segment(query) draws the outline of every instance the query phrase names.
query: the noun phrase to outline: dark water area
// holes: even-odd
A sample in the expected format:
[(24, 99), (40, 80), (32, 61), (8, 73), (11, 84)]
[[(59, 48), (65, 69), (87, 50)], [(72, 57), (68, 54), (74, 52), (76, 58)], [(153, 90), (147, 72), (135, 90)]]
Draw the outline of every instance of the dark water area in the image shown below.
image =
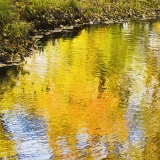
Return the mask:
[(19, 160), (123, 160), (156, 160), (160, 159), (160, 74), (160, 21), (153, 21), (130, 22), (105, 26), (96, 25), (82, 30), (74, 36), (72, 34), (58, 38), (49, 37), (43, 41), (44, 46), (41, 50), (26, 59), (26, 63), (22, 65), (4, 68), (0, 68), (0, 159)]

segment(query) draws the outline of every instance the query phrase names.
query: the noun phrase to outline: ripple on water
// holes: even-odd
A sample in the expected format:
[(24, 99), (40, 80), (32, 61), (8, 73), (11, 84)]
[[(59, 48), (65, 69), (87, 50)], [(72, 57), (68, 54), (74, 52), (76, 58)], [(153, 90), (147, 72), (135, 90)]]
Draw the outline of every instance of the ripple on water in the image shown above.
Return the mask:
[(50, 159), (58, 160), (63, 159), (67, 160), (82, 159), (86, 160), (91, 159), (97, 160), (110, 159), (128, 159), (126, 160), (143, 159), (147, 160), (154, 159), (159, 159), (159, 137), (160, 129), (159, 125), (160, 115), (160, 84), (159, 86), (160, 61), (159, 50), (160, 52), (159, 21), (151, 22), (134, 22), (104, 26), (93, 26), (90, 28), (82, 30), (77, 36), (70, 38), (48, 39), (40, 52), (26, 59), (27, 63), (22, 66), (16, 66), (9, 68), (5, 68), (3, 72), (0, 71), (0, 149), (0, 159), (8, 157), (11, 159), (34, 160), (46, 160)]

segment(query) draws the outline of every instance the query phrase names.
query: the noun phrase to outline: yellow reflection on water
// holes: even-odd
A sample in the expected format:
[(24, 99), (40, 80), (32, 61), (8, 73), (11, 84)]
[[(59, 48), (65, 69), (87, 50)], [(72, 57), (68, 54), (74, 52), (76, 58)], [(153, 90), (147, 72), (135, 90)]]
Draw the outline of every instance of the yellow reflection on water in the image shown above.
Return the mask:
[[(100, 53), (96, 51), (96, 47), (94, 44), (100, 43), (100, 39), (103, 39), (104, 34), (99, 35), (96, 39), (96, 43), (91, 40), (86, 31), (82, 31), (81, 36), (77, 37), (72, 40), (66, 40), (60, 39), (57, 46), (53, 47), (52, 41), (48, 41), (44, 53), (44, 55), (46, 50), (48, 54), (53, 54), (50, 57), (54, 63), (50, 66), (48, 66), (48, 72), (52, 74), (45, 81), (50, 82), (49, 87), (49, 92), (46, 94), (42, 91), (36, 102), (36, 106), (37, 110), (43, 110), (42, 115), (46, 117), (48, 124), (48, 130), (47, 134), (49, 138), (50, 145), (54, 153), (58, 157), (72, 159), (74, 156), (75, 160), (81, 150), (85, 150), (85, 148), (79, 149), (77, 145), (78, 142), (77, 135), (81, 134), (87, 136), (81, 139), (86, 141), (86, 146), (88, 146), (85, 152), (90, 154), (90, 156), (96, 154), (96, 147), (91, 143), (95, 143), (94, 137), (112, 135), (116, 137), (118, 141), (124, 141), (127, 137), (125, 117), (123, 117), (124, 111), (119, 108), (120, 99), (118, 94), (116, 91), (112, 92), (109, 85), (113, 79), (118, 78), (116, 74), (110, 77), (103, 77), (99, 71), (95, 71), (95, 64), (98, 64)], [(63, 147), (59, 147), (61, 141)], [(107, 46), (102, 44), (102, 48)], [(102, 152), (102, 157), (105, 155)], [(65, 153), (63, 156), (63, 149)], [(106, 66), (108, 62), (106, 61)]]
[[(7, 110), (14, 113), (10, 123), (16, 119), (17, 121), (21, 120), (25, 126), (36, 126), (29, 117), (41, 117), (37, 124), (42, 125), (43, 140), (45, 140), (47, 153), (53, 155), (54, 159), (63, 159), (67, 160), (78, 159), (138, 159), (144, 159), (149, 160), (150, 156), (150, 152), (156, 160), (159, 150), (155, 151), (159, 141), (159, 124), (154, 121), (159, 121), (160, 117), (159, 100), (159, 58), (157, 58), (157, 50), (159, 49), (158, 36), (152, 33), (147, 25), (141, 24), (127, 24), (119, 24), (112, 26), (87, 29), (82, 31), (79, 35), (73, 38), (64, 38), (48, 40), (44, 48), (44, 51), (27, 58), (27, 64), (24, 65), (24, 69), (19, 76), (20, 77), (14, 87), (4, 93), (1, 103), (1, 113), (8, 114)], [(32, 138), (38, 145), (41, 138), (34, 140), (35, 135), (27, 138), (23, 137), (29, 131), (24, 131), (22, 125), (21, 127), (19, 122), (19, 130), (22, 128), (22, 137), (18, 137), (19, 139)], [(34, 132), (41, 132), (38, 127), (36, 128)], [(5, 151), (2, 157), (10, 154)], [(17, 141), (17, 146), (19, 142), (24, 145), (24, 141)], [(25, 118), (21, 117), (21, 113), (25, 114)], [(18, 133), (15, 129), (13, 135)], [(4, 132), (0, 133), (3, 137)], [(0, 150), (5, 148), (3, 145)], [(10, 145), (15, 147), (15, 144)], [(25, 108), (22, 112), (23, 107)]]

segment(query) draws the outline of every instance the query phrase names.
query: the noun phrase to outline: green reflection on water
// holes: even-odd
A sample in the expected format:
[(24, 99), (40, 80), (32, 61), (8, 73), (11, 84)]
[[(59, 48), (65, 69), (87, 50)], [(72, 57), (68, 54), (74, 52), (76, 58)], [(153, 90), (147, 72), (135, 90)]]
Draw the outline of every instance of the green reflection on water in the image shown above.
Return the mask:
[[(95, 26), (82, 30), (79, 35), (73, 38), (69, 38), (49, 39), (44, 46), (44, 51), (27, 58), (27, 64), (24, 65), (18, 75), (14, 76), (12, 72), (8, 71), (6, 77), (10, 77), (7, 81), (7, 85), (3, 80), (0, 87), (4, 90), (1, 94), (1, 102), (2, 126), (12, 134), (10, 142), (13, 142), (11, 151), (14, 155), (16, 151), (24, 159), (28, 156), (32, 159), (42, 158), (47, 159), (50, 155), (54, 159), (129, 159), (160, 159), (158, 147), (160, 138), (159, 137), (160, 102), (159, 99), (160, 94), (159, 90), (160, 66), (160, 22), (140, 22), (138, 23), (128, 23), (105, 26)], [(29, 145), (34, 140), (35, 143), (34, 148), (34, 153), (25, 146), (27, 141)], [(41, 144), (45, 145), (46, 157), (44, 157), (45, 153), (37, 152)], [(28, 137), (30, 130), (20, 125), (23, 121), (24, 126), (32, 127), (32, 134)], [(6, 125), (5, 117), (11, 117), (12, 121), (8, 120)], [(10, 126), (16, 124), (19, 132)], [(2, 135), (8, 134), (2, 129)], [(2, 157), (10, 155), (6, 152), (5, 155), (0, 155)], [(37, 122), (36, 117), (41, 117)], [(36, 129), (36, 124), (41, 127)], [(8, 85), (14, 81), (14, 85)], [(37, 133), (41, 133), (38, 139)], [(39, 142), (39, 138), (45, 141)], [(38, 153), (38, 157), (36, 158), (36, 152)], [(25, 141), (17, 140), (19, 138)], [(18, 137), (16, 133), (20, 133)], [(23, 155), (20, 151), (23, 150)]]

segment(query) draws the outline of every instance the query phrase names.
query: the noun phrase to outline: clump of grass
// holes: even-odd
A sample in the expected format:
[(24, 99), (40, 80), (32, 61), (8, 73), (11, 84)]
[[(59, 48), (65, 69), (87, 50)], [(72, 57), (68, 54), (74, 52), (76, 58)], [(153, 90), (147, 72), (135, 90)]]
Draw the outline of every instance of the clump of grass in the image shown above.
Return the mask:
[(8, 38), (11, 40), (14, 40), (12, 41), (19, 43), (17, 42), (21, 42), (24, 38), (25, 40), (29, 35), (30, 25), (28, 23), (24, 22), (20, 22), (22, 21), (18, 22), (9, 23), (6, 25), (5, 26), (3, 30), (3, 34)]
[(47, 13), (47, 11), (52, 10), (57, 6), (57, 2), (54, 0), (28, 0), (25, 2), (18, 2), (19, 6), (22, 8), (21, 11), (21, 16), (22, 20), (23, 18), (25, 19), (27, 17), (32, 17), (36, 16), (41, 13)]
[(79, 1), (75, 0), (66, 0), (64, 4), (64, 2), (61, 2), (60, 7), (62, 7), (62, 9), (67, 10), (70, 8), (75, 8), (80, 9), (81, 7), (81, 3)]
[(55, 7), (57, 3), (56, 2), (55, 0), (31, 0), (32, 2), (33, 8), (35, 8), (39, 10), (45, 10), (52, 7), (53, 9)]
[(0, 0), (0, 26), (3, 27), (4, 25), (13, 21), (15, 14), (14, 16), (15, 8), (12, 4), (10, 0)]

